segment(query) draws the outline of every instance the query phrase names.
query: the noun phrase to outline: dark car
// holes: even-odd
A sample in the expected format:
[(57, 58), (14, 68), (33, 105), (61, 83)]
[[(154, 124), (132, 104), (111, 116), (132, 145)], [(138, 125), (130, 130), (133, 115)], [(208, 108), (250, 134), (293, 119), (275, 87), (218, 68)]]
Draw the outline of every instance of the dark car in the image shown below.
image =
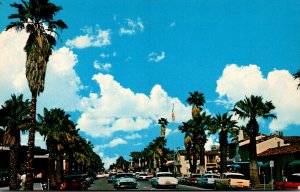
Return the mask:
[(80, 175), (72, 175), (66, 176), (63, 183), (61, 184), (60, 189), (61, 190), (85, 190), (89, 187), (88, 186), (86, 182), (86, 176), (82, 174), (78, 174)]

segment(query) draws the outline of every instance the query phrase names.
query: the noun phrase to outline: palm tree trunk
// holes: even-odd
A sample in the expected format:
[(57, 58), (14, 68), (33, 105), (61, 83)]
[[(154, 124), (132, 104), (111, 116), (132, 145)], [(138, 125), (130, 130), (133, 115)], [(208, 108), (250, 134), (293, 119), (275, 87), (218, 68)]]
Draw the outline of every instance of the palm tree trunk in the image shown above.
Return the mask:
[(204, 131), (204, 130), (201, 131), (200, 146), (200, 172), (201, 174), (205, 172), (205, 147), (206, 139), (206, 135)]
[(227, 137), (227, 132), (223, 131), (222, 130), (219, 134), (220, 146), (220, 151), (221, 155), (220, 153), (221, 158), (220, 156), (221, 161), (220, 172), (222, 173), (226, 171), (227, 167), (227, 142), (228, 144)]
[(251, 182), (255, 188), (256, 187), (259, 185), (258, 165), (257, 164), (257, 152), (256, 141), (256, 137), (258, 133), (258, 124), (255, 118), (249, 121), (250, 127), (250, 149), (249, 158), (250, 162), (249, 166), (250, 170), (250, 176)]
[(9, 190), (13, 190), (14, 191), (18, 190), (18, 182), (17, 178), (18, 162), (18, 146), (15, 145), (10, 147), (10, 169), (9, 174), (10, 172), (9, 179)]
[(55, 146), (49, 142), (51, 142), (52, 141), (47, 141), (50, 143), (48, 147), (49, 152), (48, 167), (48, 178), (50, 181), (49, 185), (50, 190), (56, 190), (56, 185), (55, 168)]
[(257, 152), (256, 143), (256, 136), (251, 136), (250, 139), (250, 153), (249, 158), (250, 162), (249, 166), (250, 170), (250, 174), (251, 182), (255, 188), (258, 184), (259, 185), (258, 167), (257, 164), (257, 155), (256, 150)]
[(31, 113), (30, 117), (31, 119), (29, 131), (28, 142), (27, 160), (26, 165), (26, 190), (33, 190), (33, 160), (34, 150), (35, 134), (36, 116), (36, 110), (37, 94), (36, 92), (32, 92), (31, 106), (30, 113)]
[(62, 175), (63, 171), (62, 164), (63, 161), (62, 154), (61, 152), (58, 152), (56, 167), (56, 185), (59, 186), (60, 186), (60, 185), (62, 182)]

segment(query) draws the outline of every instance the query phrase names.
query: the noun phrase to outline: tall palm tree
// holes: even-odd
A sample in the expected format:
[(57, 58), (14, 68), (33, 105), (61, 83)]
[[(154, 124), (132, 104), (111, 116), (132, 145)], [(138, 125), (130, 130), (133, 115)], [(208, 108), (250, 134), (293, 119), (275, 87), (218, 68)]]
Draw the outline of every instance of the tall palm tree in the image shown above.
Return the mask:
[(24, 131), (28, 128), (29, 124), (30, 107), (30, 103), (28, 99), (23, 100), (23, 95), (15, 96), (17, 95), (12, 95), (10, 100), (5, 101), (4, 105), (1, 106), (0, 113), (0, 126), (5, 127), (5, 132), (3, 136), (3, 144), (10, 147), (10, 157), (9, 180), (9, 190), (18, 190), (17, 174), (19, 166), (18, 158), (20, 143), (20, 131)]
[(162, 119), (161, 117), (158, 121), (158, 124), (162, 125), (161, 126), (161, 137), (165, 137), (166, 129), (166, 127), (169, 123), (167, 119), (162, 117)]
[(185, 133), (184, 142), (185, 147), (187, 154), (187, 158), (189, 162), (190, 168), (190, 170), (192, 173), (196, 171), (196, 166), (192, 161), (191, 153), (192, 155), (193, 153), (193, 159), (197, 159), (196, 155), (198, 154), (197, 151), (194, 150), (192, 154), (191, 151), (193, 146), (192, 133), (192, 129), (194, 125), (193, 120), (190, 120), (186, 122), (181, 123), (183, 124), (179, 126), (179, 130), (181, 130), (181, 132)]
[[(44, 108), (44, 116), (38, 115), (40, 121), (39, 122), (38, 130), (43, 137), (45, 138), (47, 147), (49, 151), (49, 159), (48, 172), (50, 180), (50, 189), (57, 189), (57, 187), (62, 181), (61, 174), (62, 176), (62, 158), (63, 150), (70, 135), (69, 125), (73, 123), (69, 119), (69, 115), (64, 112), (64, 110), (55, 108), (50, 110)], [(54, 167), (56, 163), (56, 168)]]
[(205, 100), (204, 95), (203, 93), (198, 93), (200, 92), (196, 91), (192, 93), (190, 91), (189, 95), (190, 93), (190, 97), (187, 98), (187, 100), (188, 104), (193, 105), (192, 112), (192, 116), (194, 120), (198, 115), (199, 117), (199, 115), (202, 110), (203, 105), (205, 104)]
[(233, 112), (239, 116), (239, 118), (245, 120), (245, 119), (249, 119), (249, 120), (246, 126), (246, 129), (249, 134), (250, 138), (250, 149), (251, 153), (249, 153), (250, 167), (250, 175), (251, 183), (255, 186), (259, 185), (258, 169), (257, 162), (257, 158), (256, 137), (259, 132), (259, 126), (257, 122), (257, 118), (261, 117), (265, 119), (269, 118), (274, 119), (278, 117), (270, 112), (275, 109), (275, 107), (271, 101), (269, 101), (263, 102), (263, 98), (260, 96), (255, 96), (251, 95), (251, 96), (237, 102), (234, 107)]
[[(294, 79), (300, 79), (300, 70), (299, 70), (293, 75), (294, 77)], [(300, 81), (297, 86), (297, 90), (298, 89), (300, 88)]]
[(26, 167), (26, 190), (33, 190), (33, 185), (32, 181), (33, 177), (33, 154), (35, 134), (36, 110), (36, 104), (37, 96), (44, 91), (46, 67), (53, 48), (56, 44), (56, 40), (55, 38), (57, 34), (56, 29), (64, 29), (68, 26), (61, 20), (54, 20), (54, 15), (62, 9), (54, 4), (49, 2), (49, 0), (30, 0), (28, 1), (22, 0), (22, 4), (15, 3), (11, 4), (12, 7), (17, 9), (17, 13), (11, 15), (7, 18), (16, 20), (18, 21), (12, 21), (5, 29), (8, 30), (13, 28), (18, 31), (25, 30), (29, 35), (28, 39), (24, 48), (27, 55), (26, 60), (26, 76), (31, 93), (31, 125), (29, 131), (28, 147)]
[(167, 142), (165, 138), (163, 137), (158, 137), (153, 140), (153, 141), (155, 148), (154, 148), (156, 151), (159, 157), (160, 163), (160, 167), (161, 171), (164, 171), (165, 169), (166, 158), (165, 149), (166, 142)]
[(237, 126), (237, 121), (233, 120), (232, 119), (232, 115), (228, 115), (228, 113), (226, 113), (222, 115), (218, 114), (213, 119), (213, 124), (210, 128), (210, 134), (216, 134), (218, 131), (219, 135), (219, 139), (221, 156), (220, 158), (221, 160), (220, 172), (222, 173), (226, 171), (227, 167), (227, 155), (228, 137), (228, 133), (234, 132), (236, 130)]
[(208, 130), (212, 123), (212, 119), (211, 115), (206, 114), (206, 112), (203, 112), (194, 119), (195, 125), (197, 129), (196, 129), (198, 133), (197, 134), (197, 139), (194, 141), (197, 141), (197, 145), (199, 146), (199, 150), (200, 168), (200, 172), (203, 173), (205, 168), (205, 145), (207, 141), (206, 131)]

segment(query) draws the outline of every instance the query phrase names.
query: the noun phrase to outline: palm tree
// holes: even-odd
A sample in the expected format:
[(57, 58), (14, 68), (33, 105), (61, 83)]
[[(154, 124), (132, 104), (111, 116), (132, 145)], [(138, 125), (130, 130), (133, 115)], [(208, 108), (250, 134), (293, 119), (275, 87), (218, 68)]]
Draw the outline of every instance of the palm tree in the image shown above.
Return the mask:
[(160, 164), (160, 168), (162, 172), (163, 170), (164, 172), (165, 168), (166, 159), (165, 154), (166, 156), (165, 151), (165, 146), (167, 141), (166, 140), (164, 137), (158, 137), (153, 140), (153, 142), (155, 147), (154, 150), (156, 150), (156, 151), (159, 156)]
[(161, 137), (164, 137), (166, 132), (166, 127), (169, 123), (167, 119), (165, 118), (161, 118), (158, 120), (158, 124), (162, 125), (161, 126)]
[(249, 153), (250, 167), (250, 175), (251, 183), (255, 186), (259, 184), (258, 170), (257, 161), (256, 137), (258, 135), (259, 131), (259, 126), (257, 122), (257, 118), (261, 117), (265, 119), (269, 118), (274, 119), (278, 117), (270, 112), (275, 109), (275, 106), (271, 103), (273, 102), (269, 101), (263, 102), (263, 98), (260, 96), (255, 96), (251, 95), (251, 96), (237, 102), (234, 107), (233, 112), (239, 116), (239, 118), (245, 120), (245, 119), (249, 119), (249, 121), (246, 126), (246, 129), (249, 134), (250, 138), (250, 149), (251, 153)]
[(192, 116), (194, 120), (197, 116), (199, 116), (200, 112), (202, 111), (202, 107), (205, 103), (205, 101), (204, 94), (202, 93), (198, 93), (200, 92), (196, 91), (193, 93), (189, 92), (190, 96), (190, 97), (187, 98), (187, 100), (188, 104), (193, 105), (192, 112)]
[[(189, 162), (190, 168), (190, 170), (193, 174), (196, 170), (196, 166), (197, 165), (193, 164), (191, 155), (192, 145), (193, 147), (192, 133), (191, 129), (192, 129), (194, 125), (193, 120), (189, 120), (188, 122), (183, 122), (182, 125), (179, 126), (179, 130), (181, 130), (181, 132), (185, 133), (184, 142), (185, 147), (187, 154), (187, 158)], [(197, 151), (193, 151), (193, 159), (197, 159), (196, 154), (197, 156)]]
[(8, 18), (17, 20), (10, 23), (5, 29), (8, 30), (13, 28), (19, 31), (24, 30), (29, 33), (29, 36), (24, 49), (27, 55), (26, 62), (26, 76), (31, 93), (31, 125), (29, 129), (28, 147), (26, 167), (26, 186), (27, 190), (33, 190), (33, 181), (32, 183), (33, 175), (33, 154), (35, 134), (36, 110), (36, 104), (37, 96), (44, 91), (46, 67), (53, 48), (56, 44), (55, 34), (57, 35), (56, 29), (64, 29), (68, 26), (61, 20), (53, 20), (54, 15), (62, 9), (54, 4), (49, 2), (49, 0), (29, 0), (29, 2), (22, 0), (22, 4), (14, 3), (10, 5), (18, 10), (16, 14), (11, 14)]
[[(55, 108), (50, 110), (44, 108), (44, 116), (38, 115), (40, 120), (39, 124), (38, 129), (41, 135), (43, 135), (46, 140), (46, 144), (49, 151), (49, 161), (48, 172), (50, 180), (50, 189), (57, 189), (57, 187), (62, 181), (62, 154), (67, 142), (71, 135), (69, 127), (73, 123), (69, 119), (69, 115), (65, 114), (64, 110)], [(56, 169), (54, 168), (56, 163)]]
[(227, 167), (227, 155), (228, 137), (228, 133), (234, 132), (236, 130), (237, 125), (237, 121), (233, 120), (232, 119), (232, 115), (228, 115), (228, 113), (226, 113), (222, 115), (219, 114), (215, 117), (213, 119), (213, 124), (210, 128), (210, 134), (217, 134), (215, 133), (219, 132), (219, 138), (221, 157), (221, 161), (220, 172), (222, 173), (226, 171)]
[[(300, 79), (300, 70), (299, 70), (293, 75), (294, 77), (294, 79)], [(300, 88), (300, 81), (297, 86), (297, 90), (298, 89)]]
[(19, 166), (18, 162), (20, 142), (20, 131), (24, 131), (28, 128), (29, 122), (30, 107), (30, 103), (28, 99), (23, 100), (23, 95), (16, 96), (12, 95), (10, 100), (5, 101), (4, 105), (1, 106), (0, 113), (0, 126), (5, 127), (5, 132), (3, 136), (3, 144), (10, 147), (10, 152), (9, 185), (9, 190), (18, 190), (17, 174)]

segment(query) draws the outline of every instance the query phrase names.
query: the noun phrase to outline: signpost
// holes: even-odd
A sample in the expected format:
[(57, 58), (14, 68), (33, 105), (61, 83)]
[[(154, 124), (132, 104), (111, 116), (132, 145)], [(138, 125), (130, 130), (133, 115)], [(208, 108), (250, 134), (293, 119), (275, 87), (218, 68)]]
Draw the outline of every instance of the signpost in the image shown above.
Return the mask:
[(273, 190), (273, 176), (272, 169), (274, 166), (274, 162), (272, 159), (270, 162), (271, 176), (271, 190)]

